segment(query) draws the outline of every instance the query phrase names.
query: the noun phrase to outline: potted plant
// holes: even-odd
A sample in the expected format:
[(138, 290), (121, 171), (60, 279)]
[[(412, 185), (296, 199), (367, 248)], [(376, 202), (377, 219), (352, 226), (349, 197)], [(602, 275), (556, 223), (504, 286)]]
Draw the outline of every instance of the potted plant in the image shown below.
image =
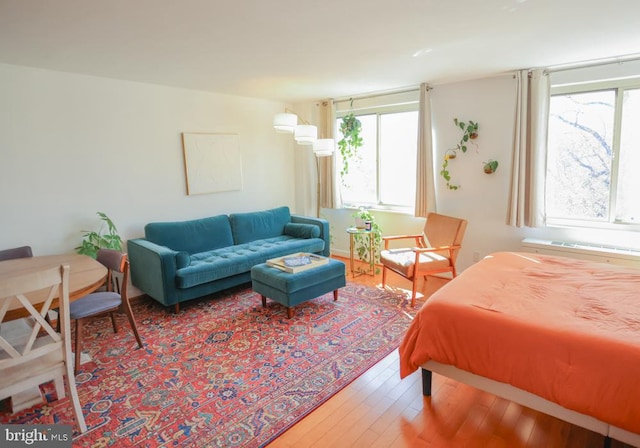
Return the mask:
[(490, 160), (485, 161), (483, 167), (483, 169), (486, 174), (490, 174), (494, 173), (497, 169), (498, 165), (499, 165), (497, 160), (492, 159), (488, 159)]
[(102, 212), (96, 212), (102, 222), (98, 230), (96, 231), (83, 231), (83, 240), (81, 245), (75, 248), (77, 253), (87, 255), (96, 258), (98, 250), (102, 248), (117, 250), (122, 251), (122, 240), (118, 233), (116, 226), (108, 216)]
[(461, 150), (464, 154), (467, 150), (467, 143), (471, 140), (475, 140), (478, 136), (478, 123), (470, 120), (468, 123), (461, 121), (454, 117), (454, 124), (464, 131), (460, 141), (457, 146), (457, 149)]
[[(354, 234), (354, 251), (357, 255), (359, 259), (367, 264), (372, 264), (372, 260), (370, 258), (370, 242), (373, 242), (373, 249), (374, 257), (373, 264), (375, 265), (380, 263), (380, 252), (382, 241), (382, 232), (374, 216), (369, 211), (362, 207), (352, 215), (353, 217), (363, 222), (366, 230), (371, 232), (371, 234), (363, 232)], [(379, 268), (375, 268), (375, 273), (379, 272)]]

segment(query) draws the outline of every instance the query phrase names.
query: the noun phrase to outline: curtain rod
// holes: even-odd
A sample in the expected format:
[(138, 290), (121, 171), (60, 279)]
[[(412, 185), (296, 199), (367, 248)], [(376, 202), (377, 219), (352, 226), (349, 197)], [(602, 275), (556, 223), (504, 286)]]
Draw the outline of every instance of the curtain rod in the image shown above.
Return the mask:
[(640, 54), (631, 54), (633, 55), (628, 55), (594, 60), (563, 64), (552, 66), (545, 68), (545, 71), (552, 73), (577, 69), (584, 68), (602, 66), (611, 64), (640, 61)]
[(348, 102), (354, 100), (359, 100), (373, 98), (390, 95), (397, 94), (412, 92), (420, 90), (420, 86), (414, 86), (416, 87), (405, 88), (401, 90), (389, 91), (374, 93), (365, 94), (361, 96), (355, 96), (345, 97), (337, 99), (334, 99), (334, 104)]

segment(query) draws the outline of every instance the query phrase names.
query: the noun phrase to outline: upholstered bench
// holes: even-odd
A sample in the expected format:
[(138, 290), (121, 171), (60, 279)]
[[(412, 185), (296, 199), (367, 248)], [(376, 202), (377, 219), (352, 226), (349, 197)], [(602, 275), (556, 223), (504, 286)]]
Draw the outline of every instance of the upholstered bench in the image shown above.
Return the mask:
[(338, 289), (346, 285), (345, 273), (346, 269), (344, 262), (329, 258), (326, 264), (296, 273), (287, 273), (277, 268), (271, 267), (264, 263), (253, 266), (251, 270), (252, 289), (262, 295), (262, 303), (265, 307), (267, 297), (287, 307), (287, 315), (290, 319), (293, 315), (292, 307), (303, 302), (323, 295), (333, 290), (335, 301), (338, 297)]

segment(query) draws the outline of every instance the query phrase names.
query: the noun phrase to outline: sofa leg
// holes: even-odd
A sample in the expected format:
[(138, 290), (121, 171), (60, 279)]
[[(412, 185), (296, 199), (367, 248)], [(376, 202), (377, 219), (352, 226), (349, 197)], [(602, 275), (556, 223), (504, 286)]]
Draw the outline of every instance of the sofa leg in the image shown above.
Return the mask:
[(175, 314), (179, 314), (179, 303), (176, 303), (174, 306), (174, 312)]
[(262, 306), (265, 307), (267, 306), (267, 300), (266, 296), (262, 295), (261, 294), (262, 302)]
[(291, 319), (292, 318), (294, 313), (293, 312), (293, 308), (291, 307), (287, 307), (287, 313), (288, 319)]
[(334, 299), (334, 301), (337, 301), (338, 299), (338, 291), (337, 289), (333, 291)]

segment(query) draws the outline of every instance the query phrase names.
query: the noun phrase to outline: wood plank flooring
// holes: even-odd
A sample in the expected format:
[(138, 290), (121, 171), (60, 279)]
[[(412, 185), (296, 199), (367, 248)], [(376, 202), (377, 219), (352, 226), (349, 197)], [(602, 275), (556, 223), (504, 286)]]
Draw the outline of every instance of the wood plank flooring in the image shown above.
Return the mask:
[[(311, 447), (315, 448), (342, 447), (382, 448), (387, 447), (426, 447), (513, 448), (524, 447), (565, 448), (602, 448), (604, 443), (603, 436), (438, 375), (433, 375), (432, 397), (422, 397), (420, 371), (402, 380), (399, 376), (398, 352), (394, 351), (356, 380), (271, 443), (268, 448)], [(419, 291), (427, 297), (447, 282), (438, 278), (431, 277), (419, 287)], [(378, 287), (381, 282), (381, 275), (372, 276), (363, 275), (352, 278), (349, 273), (347, 280)], [(411, 286), (407, 280), (390, 273), (387, 284), (410, 290)], [(611, 448), (629, 447), (613, 439)]]

